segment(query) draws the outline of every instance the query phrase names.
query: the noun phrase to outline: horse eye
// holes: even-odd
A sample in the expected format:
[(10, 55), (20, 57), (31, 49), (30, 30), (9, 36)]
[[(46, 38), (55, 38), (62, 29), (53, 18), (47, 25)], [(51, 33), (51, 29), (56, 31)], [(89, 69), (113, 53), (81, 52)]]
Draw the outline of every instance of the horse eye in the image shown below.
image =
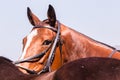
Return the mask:
[(48, 45), (53, 41), (47, 40), (45, 40), (43, 43), (43, 45)]

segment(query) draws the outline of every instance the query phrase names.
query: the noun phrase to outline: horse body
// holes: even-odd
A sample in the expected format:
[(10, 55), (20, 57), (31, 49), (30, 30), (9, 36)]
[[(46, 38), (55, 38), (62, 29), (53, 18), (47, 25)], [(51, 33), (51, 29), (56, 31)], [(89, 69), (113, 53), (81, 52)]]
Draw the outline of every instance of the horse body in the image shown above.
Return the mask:
[(29, 75), (25, 74), (20, 71), (19, 70), (11, 61), (3, 57), (0, 57), (0, 80), (120, 80), (120, 60), (111, 58), (95, 57), (83, 58), (69, 62), (65, 64), (60, 68), (56, 71), (54, 71), (38, 75)]
[(4, 57), (1, 57), (0, 55), (0, 80), (35, 80), (33, 79), (37, 77), (37, 75), (28, 75), (23, 73), (13, 64), (11, 63), (13, 62), (8, 59)]
[[(83, 35), (83, 34), (76, 31), (60, 23), (60, 36), (59, 34), (60, 41), (59, 41), (61, 44), (62, 50), (60, 50), (60, 46), (58, 45), (56, 46), (56, 50), (55, 54), (54, 61), (51, 68), (52, 71), (57, 69), (63, 64), (67, 62), (69, 62), (80, 58), (93, 57), (107, 57), (111, 55), (112, 58), (115, 58), (120, 59), (120, 52), (116, 50), (116, 49), (109, 46), (103, 43), (97, 41), (88, 37), (89, 36)], [(53, 7), (50, 4), (48, 11), (48, 19), (47, 19), (43, 21), (39, 20), (39, 18), (33, 14), (29, 8), (28, 7), (27, 15), (28, 13), (28, 18), (31, 24), (34, 26), (32, 30), (29, 35), (24, 38), (23, 41), (23, 54), (21, 58), (19, 59), (22, 59), (39, 54), (43, 51), (47, 49), (50, 45), (54, 39), (56, 35), (56, 32), (51, 28), (58, 29), (58, 24), (59, 24), (57, 20), (56, 19), (56, 15)], [(38, 72), (41, 70), (42, 70), (46, 63), (50, 53), (50, 49), (39, 61), (32, 63), (24, 63), (19, 65), (29, 69), (34, 70)]]
[(120, 80), (120, 60), (110, 58), (96, 57), (90, 57), (88, 58), (84, 58), (72, 61), (68, 63), (67, 63), (64, 65), (59, 69), (58, 69), (54, 75), (54, 76), (53, 80)]

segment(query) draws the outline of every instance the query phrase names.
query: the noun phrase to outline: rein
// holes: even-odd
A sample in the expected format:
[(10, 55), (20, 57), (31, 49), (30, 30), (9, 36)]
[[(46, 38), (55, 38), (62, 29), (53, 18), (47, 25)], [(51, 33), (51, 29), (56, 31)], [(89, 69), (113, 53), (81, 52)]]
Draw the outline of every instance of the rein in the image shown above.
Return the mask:
[(35, 55), (36, 56), (29, 57), (25, 59), (13, 62), (13, 64), (17, 64), (27, 62), (36, 62), (40, 60), (51, 47), (52, 47), (52, 48), (47, 61), (43, 69), (42, 71), (41, 69), (41, 71), (37, 73), (36, 71), (30, 70), (23, 67), (19, 66), (18, 67), (27, 71), (28, 73), (33, 74), (40, 74), (46, 72), (51, 71), (51, 68), (50, 67), (53, 62), (53, 61), (55, 54), (57, 43), (60, 42), (60, 55), (62, 51), (62, 47), (60, 39), (60, 23), (61, 22), (57, 21), (58, 27), (58, 29), (55, 28), (51, 26), (36, 26), (33, 28), (47, 28), (57, 33), (55, 38), (52, 42), (50, 46), (45, 50), (39, 54)]
[[(27, 62), (36, 62), (42, 58), (45, 54), (52, 46), (52, 43), (47, 49), (40, 53), (31, 57), (26, 58), (18, 61), (13, 62), (13, 64), (17, 64)], [(38, 58), (40, 59), (37, 59)], [(34, 60), (35, 59), (37, 60)]]

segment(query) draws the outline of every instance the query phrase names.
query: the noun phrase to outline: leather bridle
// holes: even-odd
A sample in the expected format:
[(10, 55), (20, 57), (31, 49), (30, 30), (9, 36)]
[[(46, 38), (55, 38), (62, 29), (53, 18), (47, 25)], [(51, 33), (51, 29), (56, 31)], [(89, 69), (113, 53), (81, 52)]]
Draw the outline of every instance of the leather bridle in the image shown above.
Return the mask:
[[(33, 74), (41, 74), (42, 73), (51, 71), (50, 65), (51, 66), (52, 65), (54, 58), (57, 44), (59, 44), (60, 51), (60, 55), (63, 55), (61, 54), (62, 50), (62, 45), (60, 37), (60, 23), (57, 19), (57, 29), (51, 26), (40, 26), (40, 25), (33, 27), (36, 28), (47, 28), (57, 33), (56, 34), (56, 35), (54, 39), (48, 48), (39, 54), (36, 55), (31, 57), (25, 58), (25, 59), (13, 62), (13, 64), (17, 64), (27, 62), (31, 63), (29, 62), (36, 62), (40, 60), (49, 50), (51, 47), (51, 50), (47, 61), (44, 67), (41, 71), (37, 73), (36, 71), (30, 70), (23, 67), (19, 66), (18, 67), (27, 71), (28, 73)], [(62, 58), (61, 59), (62, 61)]]

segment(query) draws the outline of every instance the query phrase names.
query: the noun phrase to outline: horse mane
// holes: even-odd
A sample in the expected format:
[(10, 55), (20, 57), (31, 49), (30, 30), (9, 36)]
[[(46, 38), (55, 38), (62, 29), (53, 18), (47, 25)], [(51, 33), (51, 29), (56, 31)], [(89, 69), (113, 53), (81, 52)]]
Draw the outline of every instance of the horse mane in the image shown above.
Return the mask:
[(94, 42), (102, 44), (115, 50), (116, 48), (107, 44), (96, 40), (85, 35), (81, 33), (80, 34), (84, 36), (90, 40), (94, 41)]
[[(83, 36), (89, 40), (93, 42), (101, 44), (106, 46), (114, 50), (117, 48), (114, 47), (109, 45), (102, 42), (96, 40), (84, 34), (74, 30), (75, 29), (69, 28), (71, 30), (74, 32), (75, 32), (79, 35)], [(116, 50), (119, 51), (120, 53), (120, 50)]]

